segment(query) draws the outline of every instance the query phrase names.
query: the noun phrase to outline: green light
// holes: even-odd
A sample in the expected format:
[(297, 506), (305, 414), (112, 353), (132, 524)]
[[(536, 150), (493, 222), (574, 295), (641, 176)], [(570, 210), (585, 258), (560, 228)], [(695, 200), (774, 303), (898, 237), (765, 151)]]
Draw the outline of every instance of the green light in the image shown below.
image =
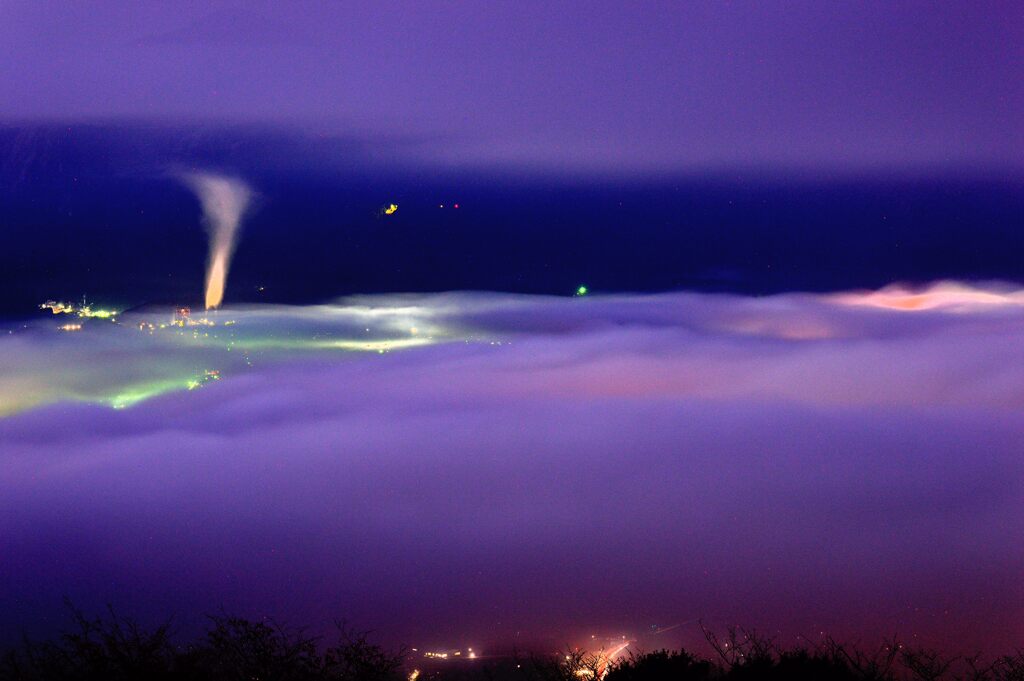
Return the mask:
[(580, 285), (576, 290), (575, 296), (584, 296), (588, 294), (588, 288), (584, 285)]
[(166, 393), (188, 387), (188, 383), (180, 380), (168, 379), (133, 385), (118, 394), (106, 398), (100, 401), (105, 402), (115, 409), (123, 409), (133, 406), (138, 403)]

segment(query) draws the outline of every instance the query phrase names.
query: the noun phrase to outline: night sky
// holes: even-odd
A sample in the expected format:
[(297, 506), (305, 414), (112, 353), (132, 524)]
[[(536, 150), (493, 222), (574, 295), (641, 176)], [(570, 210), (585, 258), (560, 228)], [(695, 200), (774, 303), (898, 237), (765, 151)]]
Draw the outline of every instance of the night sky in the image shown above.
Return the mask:
[[(1016, 2), (319, 3), (313, 2), (0, 2), (0, 642), (57, 631), (65, 595), (91, 611), (109, 603), (146, 621), (177, 613), (185, 630), (220, 609), (319, 627), (341, 616), (407, 645), (543, 645), (685, 623), (657, 647), (697, 641), (696, 619), (762, 628), (791, 641), (826, 633), (868, 641), (894, 632), (929, 645), (1007, 651), (1023, 641), (1024, 416), (1024, 10)], [(235, 219), (223, 307), (203, 315), (210, 244)], [(43, 301), (83, 300), (116, 320), (39, 310)]]
[(0, 63), (4, 64), (2, 113), (7, 120), (99, 120), (216, 121), (290, 126), (314, 135), (379, 136), (403, 142), (419, 160), (438, 166), (528, 168), (615, 174), (744, 165), (763, 167), (790, 166), (816, 174), (825, 169), (885, 169), (928, 166), (1019, 168), (1024, 145), (1019, 116), (1024, 106), (1022, 18), (1018, 2), (819, 3), (807, 0), (778, 7), (764, 3), (588, 3), (585, 9), (546, 2), (450, 3), (384, 2), (362, 7), (332, 3), (148, 2), (134, 3), (6, 2), (0, 12)]

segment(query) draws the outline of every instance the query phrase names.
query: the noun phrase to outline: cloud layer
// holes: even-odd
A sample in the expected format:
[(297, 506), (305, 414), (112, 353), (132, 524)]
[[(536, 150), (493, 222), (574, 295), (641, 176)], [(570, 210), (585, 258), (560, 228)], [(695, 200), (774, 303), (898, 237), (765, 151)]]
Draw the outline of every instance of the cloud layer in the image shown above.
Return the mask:
[[(760, 298), (681, 294), (564, 299), (485, 294), (375, 297), (310, 308), (261, 307), (220, 311), (219, 326), (150, 334), (137, 330), (138, 316), (64, 335), (39, 325), (0, 338), (6, 417), (0, 421), (0, 554), (0, 609), (4, 633), (49, 627), (63, 593), (89, 606), (109, 601), (144, 615), (176, 611), (188, 618), (216, 607), (316, 624), (340, 615), (413, 643), (472, 645), (486, 641), (623, 632), (700, 617), (716, 622), (735, 621), (793, 636), (899, 633), (942, 645), (1008, 647), (1021, 638), (1024, 509), (1020, 444), (1024, 439), (1024, 310), (1015, 291), (943, 285), (915, 304), (913, 292)], [(116, 410), (110, 397), (156, 377), (170, 377), (171, 389)], [(221, 369), (223, 378), (186, 391), (177, 377), (206, 369)]]

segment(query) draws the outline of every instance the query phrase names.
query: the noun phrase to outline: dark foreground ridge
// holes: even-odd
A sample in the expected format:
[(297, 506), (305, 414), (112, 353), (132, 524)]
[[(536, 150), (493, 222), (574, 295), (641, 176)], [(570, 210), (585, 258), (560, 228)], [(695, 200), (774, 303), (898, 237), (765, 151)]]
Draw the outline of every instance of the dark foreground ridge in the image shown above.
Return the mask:
[(91, 619), (72, 608), (73, 627), (51, 642), (25, 641), (0, 655), (0, 681), (30, 680), (77, 681), (207, 681), (403, 681), (504, 681), (575, 681), (600, 678), (609, 681), (710, 681), (714, 680), (843, 681), (1015, 681), (1024, 680), (1024, 650), (994, 659), (971, 656), (948, 656), (935, 651), (904, 646), (895, 637), (872, 648), (844, 645), (830, 638), (804, 648), (781, 648), (774, 640), (743, 629), (731, 629), (724, 635), (703, 629), (710, 653), (706, 657), (685, 650), (636, 653), (610, 661), (603, 653), (572, 650), (546, 654), (512, 654), (502, 657), (444, 663), (423, 659), (409, 649), (387, 650), (372, 642), (369, 635), (339, 623), (337, 635), (332, 641), (307, 636), (302, 631), (225, 615), (210, 617), (207, 631), (191, 643), (175, 643), (170, 622), (149, 630), (111, 611), (107, 617)]

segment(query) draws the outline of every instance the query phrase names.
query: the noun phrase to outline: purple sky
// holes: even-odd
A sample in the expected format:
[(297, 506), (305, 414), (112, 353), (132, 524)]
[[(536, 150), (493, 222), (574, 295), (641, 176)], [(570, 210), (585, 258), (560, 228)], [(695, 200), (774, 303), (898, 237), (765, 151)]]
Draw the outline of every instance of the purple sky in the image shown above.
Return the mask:
[(596, 170), (698, 169), (736, 164), (820, 168), (871, 168), (941, 166), (1020, 167), (1024, 146), (1024, 11), (1019, 2), (675, 2), (566, 4), (546, 2), (431, 3), (195, 2), (45, 2), (13, 0), (0, 4), (0, 120), (127, 118), (281, 123), (313, 134), (386, 135), (417, 141), (431, 161), (473, 166), (489, 164)]

